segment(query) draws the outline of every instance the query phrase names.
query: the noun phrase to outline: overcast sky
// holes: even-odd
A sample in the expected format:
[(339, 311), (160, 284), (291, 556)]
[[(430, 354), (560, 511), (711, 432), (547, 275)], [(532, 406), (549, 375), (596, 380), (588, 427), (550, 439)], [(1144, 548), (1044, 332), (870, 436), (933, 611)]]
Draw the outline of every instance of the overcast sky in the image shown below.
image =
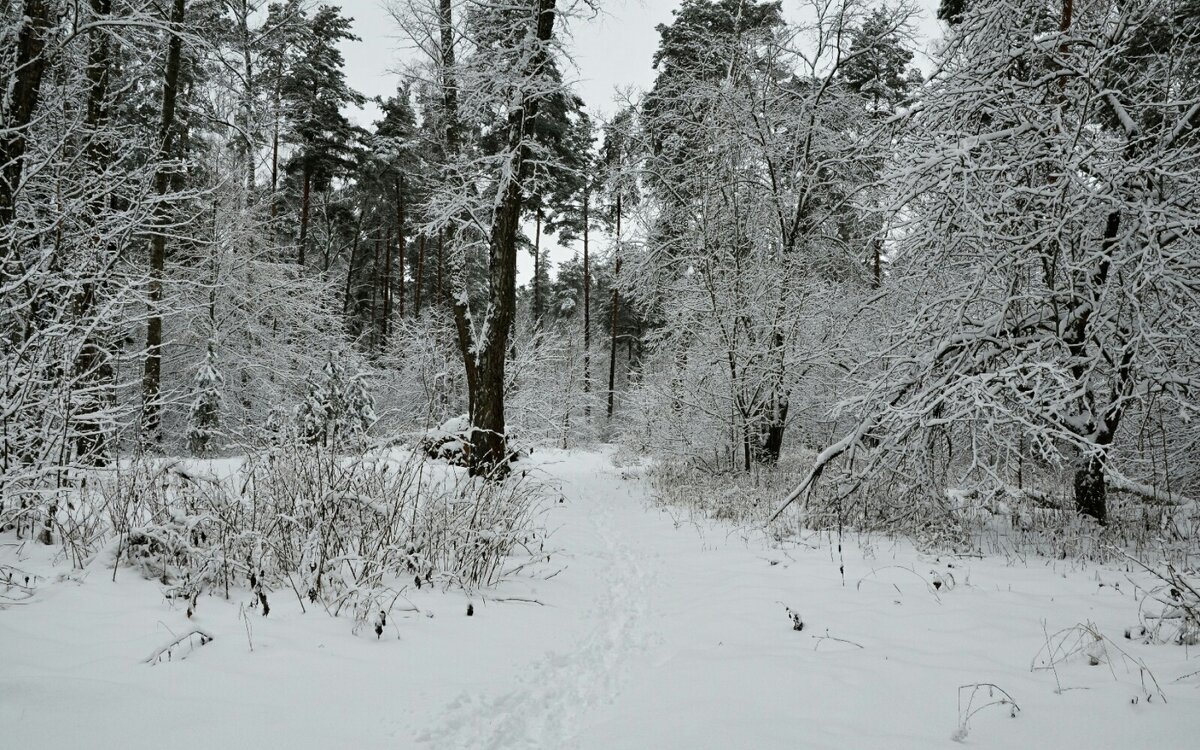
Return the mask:
[[(653, 81), (652, 57), (658, 43), (657, 24), (670, 22), (681, 0), (602, 0), (603, 11), (592, 20), (575, 20), (570, 30), (573, 38), (568, 46), (573, 50), (576, 66), (574, 73), (577, 89), (594, 117), (613, 112), (617, 89), (647, 89)], [(397, 28), (385, 9), (385, 0), (340, 0), (344, 13), (354, 19), (353, 30), (363, 41), (343, 44), (348, 82), (368, 97), (394, 95), (399, 78), (395, 72), (402, 64)], [(935, 16), (938, 0), (915, 0), (925, 10), (917, 31), (927, 40), (939, 34)], [(521, 279), (528, 279), (533, 260), (523, 253), (518, 266)], [(569, 257), (573, 251), (555, 246), (549, 251), (552, 262), (557, 263)], [(795, 17), (799, 11), (801, 0), (784, 0), (784, 16)], [(362, 126), (369, 126), (379, 112), (370, 106), (357, 119)], [(913, 63), (927, 69), (927, 59), (920, 55)], [(338, 5), (339, 0), (324, 1)]]

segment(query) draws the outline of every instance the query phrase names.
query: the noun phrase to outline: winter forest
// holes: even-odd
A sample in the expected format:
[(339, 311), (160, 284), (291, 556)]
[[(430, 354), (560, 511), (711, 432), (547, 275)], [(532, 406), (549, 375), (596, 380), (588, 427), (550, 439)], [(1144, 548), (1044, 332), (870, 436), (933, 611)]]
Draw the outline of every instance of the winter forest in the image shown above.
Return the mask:
[[(0, 30), (0, 732), (14, 747), (769, 748), (1192, 748), (1200, 744), (1200, 46), (1200, 0), (379, 0), (367, 24), (333, 0), (1, 0)], [(578, 45), (601, 24), (653, 30), (654, 47), (632, 61), (647, 73), (586, 102)], [(347, 54), (370, 44), (393, 93), (368, 97), (347, 74)], [(618, 43), (603, 51), (614, 60), (635, 54)]]

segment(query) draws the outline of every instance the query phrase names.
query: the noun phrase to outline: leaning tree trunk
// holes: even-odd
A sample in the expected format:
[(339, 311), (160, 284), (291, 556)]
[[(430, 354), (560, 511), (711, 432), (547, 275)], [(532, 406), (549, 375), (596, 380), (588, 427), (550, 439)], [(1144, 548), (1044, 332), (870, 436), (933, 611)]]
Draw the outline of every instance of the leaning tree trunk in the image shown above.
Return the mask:
[[(150, 256), (150, 279), (148, 287), (150, 312), (147, 328), (146, 356), (143, 375), (143, 400), (142, 429), (143, 435), (157, 444), (161, 425), (161, 406), (159, 397), (161, 385), (163, 279), (165, 266), (165, 250), (166, 236), (163, 230), (157, 228), (151, 239)], [(185, 15), (185, 0), (174, 0), (171, 20), (173, 32), (169, 35), (167, 62), (164, 81), (159, 138), (158, 157), (164, 160), (171, 154), (175, 131), (175, 113), (180, 70), (182, 41), (180, 35)], [(155, 175), (155, 191), (159, 199), (157, 218), (160, 224), (165, 218), (162, 200), (169, 190), (170, 176), (164, 165), (159, 165)]]

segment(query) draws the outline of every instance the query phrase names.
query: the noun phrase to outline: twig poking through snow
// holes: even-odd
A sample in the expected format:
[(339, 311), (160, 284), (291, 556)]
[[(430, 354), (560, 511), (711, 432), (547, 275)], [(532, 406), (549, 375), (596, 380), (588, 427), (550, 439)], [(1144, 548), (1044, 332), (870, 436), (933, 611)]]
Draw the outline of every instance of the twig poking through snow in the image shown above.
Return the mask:
[(197, 628), (157, 649), (143, 661), (148, 664), (153, 665), (172, 660), (176, 649), (187, 649), (179, 655), (179, 659), (183, 660), (199, 647), (205, 645), (214, 640), (214, 636), (202, 629)]
[[(992, 683), (978, 683), (959, 686), (958, 691), (958, 703), (959, 727), (951, 734), (951, 739), (961, 743), (967, 738), (969, 721), (976, 714), (983, 710), (992, 706), (1010, 706), (1010, 717), (1015, 718), (1020, 711), (1020, 707), (1008, 692)], [(975, 701), (980, 691), (986, 689), (989, 700), (981, 705), (975, 707)], [(963, 701), (963, 694), (965, 690), (971, 690), (964, 708)]]

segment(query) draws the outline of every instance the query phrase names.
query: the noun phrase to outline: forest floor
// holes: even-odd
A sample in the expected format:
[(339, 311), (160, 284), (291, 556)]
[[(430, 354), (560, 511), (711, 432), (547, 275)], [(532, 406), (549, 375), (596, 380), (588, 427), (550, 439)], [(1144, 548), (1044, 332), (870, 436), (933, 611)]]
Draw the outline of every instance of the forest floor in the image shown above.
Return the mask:
[[(270, 616), (242, 615), (251, 595), (201, 598), (194, 619), (164, 601), (160, 586), (127, 569), (70, 573), (43, 548), (0, 538), (0, 559), (47, 577), (29, 602), (0, 610), (0, 748), (548, 748), (749, 748), (958, 748), (952, 734), (979, 748), (1195, 748), (1200, 732), (1200, 658), (1179, 645), (1147, 645), (1123, 636), (1138, 620), (1138, 602), (1126, 570), (1064, 561), (929, 556), (891, 539), (844, 545), (844, 578), (835, 542), (821, 536), (786, 548), (717, 523), (679, 519), (651, 502), (645, 480), (613, 464), (609, 453), (547, 452), (533, 461), (564, 498), (546, 511), (556, 552), (545, 569), (474, 596), (425, 588), (405, 593), (419, 611), (393, 618), (382, 638), (300, 605), (290, 590), (274, 591)], [(148, 666), (149, 653), (196, 626), (215, 638), (182, 659)], [(800, 614), (805, 627), (795, 630), (785, 606)], [(1002, 690), (1019, 705), (996, 704)], [(1093, 626), (1099, 641), (1075, 626)]]

